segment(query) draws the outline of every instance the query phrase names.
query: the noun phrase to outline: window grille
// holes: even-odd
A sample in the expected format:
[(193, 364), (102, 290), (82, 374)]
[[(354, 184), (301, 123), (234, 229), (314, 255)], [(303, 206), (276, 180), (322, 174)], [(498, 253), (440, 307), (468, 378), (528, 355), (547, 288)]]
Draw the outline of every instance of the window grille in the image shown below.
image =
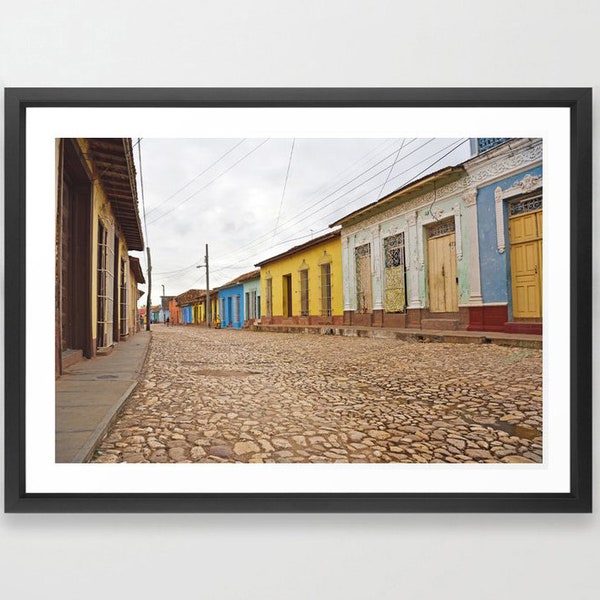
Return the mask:
[(542, 209), (542, 196), (536, 196), (538, 197), (528, 198), (517, 202), (509, 203), (509, 210), (510, 216), (514, 216), (531, 212), (537, 211)]
[(370, 245), (368, 243), (355, 248), (356, 280), (357, 306), (357, 311), (362, 312), (370, 312), (372, 308), (372, 293), (371, 270), (371, 252)]
[(110, 231), (99, 221), (98, 227), (97, 288), (97, 347), (107, 347), (113, 345), (113, 304), (114, 282), (114, 234), (112, 225)]
[(478, 152), (481, 153), (485, 152), (507, 141), (510, 138), (478, 138)]
[(405, 276), (405, 257), (404, 232), (384, 238), (385, 293), (384, 298), (384, 305), (386, 312), (404, 312), (406, 305)]
[(440, 237), (446, 235), (455, 231), (455, 222), (454, 217), (440, 222), (433, 225), (428, 228), (428, 237), (431, 238)]
[(234, 298), (233, 305), (233, 322), (238, 323), (240, 322), (240, 295), (236, 295)]
[(300, 283), (301, 305), (301, 316), (305, 317), (309, 316), (309, 296), (308, 273), (308, 269), (304, 269), (300, 271)]
[(249, 319), (253, 319), (257, 318), (256, 308), (257, 304), (256, 300), (257, 298), (257, 292), (255, 291), (251, 291), (250, 293), (249, 306), (248, 311), (249, 309)]
[(257, 319), (261, 319), (261, 299), (260, 295), (257, 295), (256, 300), (256, 317)]
[(244, 308), (245, 316), (245, 320), (251, 319), (250, 314), (250, 293), (246, 291), (245, 296), (245, 304)]
[(272, 317), (272, 279), (266, 279), (266, 317)]
[(330, 317), (332, 313), (331, 282), (331, 263), (321, 264), (321, 316)]
[(127, 335), (128, 331), (127, 290), (127, 262), (122, 259), (121, 262), (120, 285), (120, 334), (123, 336)]

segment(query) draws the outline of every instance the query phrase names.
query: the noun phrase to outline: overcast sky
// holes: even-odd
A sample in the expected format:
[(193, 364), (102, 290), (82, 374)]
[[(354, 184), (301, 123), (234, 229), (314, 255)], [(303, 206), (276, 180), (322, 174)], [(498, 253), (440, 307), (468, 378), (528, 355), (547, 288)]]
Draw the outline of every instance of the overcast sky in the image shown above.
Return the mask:
[[(205, 269), (195, 268), (204, 262), (205, 243), (209, 245), (210, 287), (214, 288), (254, 268), (255, 263), (323, 233), (337, 219), (428, 173), (465, 160), (470, 153), (468, 140), (441, 138), (403, 139), (158, 139), (143, 138), (140, 142), (147, 238), (152, 260), (152, 304), (158, 304), (164, 289), (166, 295), (177, 295), (191, 288), (206, 288)], [(142, 226), (144, 222), (138, 148), (136, 144), (134, 154), (138, 175), (138, 190)], [(131, 253), (140, 257), (146, 277), (146, 261), (144, 253)], [(145, 294), (139, 301), (140, 307), (146, 303)]]

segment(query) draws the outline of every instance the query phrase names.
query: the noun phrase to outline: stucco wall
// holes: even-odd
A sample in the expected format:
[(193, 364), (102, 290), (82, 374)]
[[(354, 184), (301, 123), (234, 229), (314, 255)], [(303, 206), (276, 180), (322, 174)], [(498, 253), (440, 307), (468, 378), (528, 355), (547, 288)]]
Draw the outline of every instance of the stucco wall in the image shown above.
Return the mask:
[(538, 166), (501, 180), (479, 188), (477, 198), (477, 212), (479, 231), (479, 247), (481, 270), (481, 289), (484, 303), (509, 302), (511, 293), (509, 262), (510, 254), (507, 207), (505, 202), (503, 207), (504, 219), (504, 233), (506, 242), (506, 248), (503, 253), (499, 252), (497, 243), (495, 189), (500, 186), (504, 191), (528, 174), (536, 176), (542, 175), (542, 166)]
[(343, 300), (341, 250), (341, 238), (337, 237), (322, 243), (269, 263), (261, 267), (261, 308), (263, 316), (267, 315), (266, 280), (271, 277), (273, 303), (272, 316), (283, 316), (284, 312), (283, 303), (283, 275), (291, 275), (292, 289), (292, 316), (299, 316), (301, 312), (300, 281), (300, 270), (308, 269), (309, 307), (309, 316), (320, 316), (321, 306), (321, 275), (320, 262), (331, 262), (331, 284), (332, 316), (343, 316)]

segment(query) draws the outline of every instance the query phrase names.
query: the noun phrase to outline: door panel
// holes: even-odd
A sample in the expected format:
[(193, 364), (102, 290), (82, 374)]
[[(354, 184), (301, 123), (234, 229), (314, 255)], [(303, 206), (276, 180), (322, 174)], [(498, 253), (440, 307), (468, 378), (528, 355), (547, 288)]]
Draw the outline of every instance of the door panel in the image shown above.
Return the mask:
[(542, 211), (511, 217), (509, 226), (511, 249), (512, 292), (513, 298), (513, 317), (518, 318), (540, 318), (542, 313)]
[(428, 239), (429, 289), (430, 312), (458, 312), (458, 304), (457, 273), (455, 239), (455, 233)]

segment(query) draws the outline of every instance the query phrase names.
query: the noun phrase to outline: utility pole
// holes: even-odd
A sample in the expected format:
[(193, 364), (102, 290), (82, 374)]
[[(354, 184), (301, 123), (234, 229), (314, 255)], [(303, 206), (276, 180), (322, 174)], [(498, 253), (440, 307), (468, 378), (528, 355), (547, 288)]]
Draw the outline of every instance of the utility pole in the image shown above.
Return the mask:
[(150, 248), (148, 247), (146, 248), (147, 252), (148, 272), (148, 292), (147, 301), (146, 324), (146, 331), (150, 331), (151, 311), (151, 289), (152, 285), (151, 276), (151, 267)]
[(210, 327), (211, 319), (210, 297), (209, 276), (209, 264), (208, 243), (205, 246), (205, 257), (206, 279), (206, 308), (207, 306), (206, 313), (206, 325), (208, 329)]
[(161, 284), (162, 289), (161, 304), (161, 310), (163, 317), (163, 325), (166, 321), (166, 312), (167, 308), (165, 308), (165, 288), (164, 284)]
[(205, 306), (206, 320), (206, 328), (210, 327), (211, 320), (210, 301), (209, 273), (209, 265), (208, 244), (205, 244), (205, 261), (204, 265), (197, 265), (196, 269), (204, 267), (206, 270), (206, 296), (205, 300), (206, 302)]

